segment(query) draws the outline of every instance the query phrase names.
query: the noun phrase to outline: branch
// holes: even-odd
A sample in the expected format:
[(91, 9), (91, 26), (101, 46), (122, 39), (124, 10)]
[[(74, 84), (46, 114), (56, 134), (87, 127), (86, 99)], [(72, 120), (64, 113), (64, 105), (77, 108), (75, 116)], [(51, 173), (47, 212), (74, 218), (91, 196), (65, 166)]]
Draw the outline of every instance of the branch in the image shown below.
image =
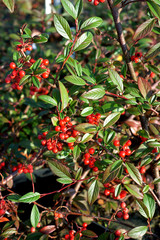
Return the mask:
[(108, 3), (113, 17), (117, 33), (119, 42), (124, 56), (130, 73), (131, 78), (135, 81), (137, 81), (137, 78), (134, 70), (133, 65), (131, 61), (129, 51), (127, 47), (123, 32), (122, 26), (120, 21), (119, 10), (116, 6), (113, 6), (113, 2), (112, 0), (108, 0)]

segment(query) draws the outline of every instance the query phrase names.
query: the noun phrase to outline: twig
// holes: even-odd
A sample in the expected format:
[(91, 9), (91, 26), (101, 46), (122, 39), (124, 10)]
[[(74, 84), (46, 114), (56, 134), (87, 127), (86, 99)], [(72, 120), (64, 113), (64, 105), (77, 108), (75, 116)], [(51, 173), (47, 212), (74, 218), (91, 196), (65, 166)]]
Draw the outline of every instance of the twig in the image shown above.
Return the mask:
[(156, 195), (150, 187), (149, 189), (150, 193), (151, 193), (158, 205), (160, 208), (160, 201)]
[(120, 21), (119, 10), (116, 6), (113, 6), (113, 2), (112, 0), (108, 0), (108, 2), (110, 9), (111, 10), (115, 25), (117, 31), (118, 37), (119, 42), (124, 56), (130, 73), (131, 78), (135, 81), (137, 81), (137, 78), (134, 70), (133, 65), (130, 58), (129, 50), (128, 50), (126, 42), (124, 36), (122, 26)]

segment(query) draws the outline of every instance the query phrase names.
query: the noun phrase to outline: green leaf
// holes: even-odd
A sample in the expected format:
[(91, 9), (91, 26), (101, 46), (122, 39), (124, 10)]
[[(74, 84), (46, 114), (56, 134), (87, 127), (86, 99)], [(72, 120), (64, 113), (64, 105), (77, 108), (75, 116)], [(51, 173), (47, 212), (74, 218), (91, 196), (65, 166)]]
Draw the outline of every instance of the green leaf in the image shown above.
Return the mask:
[(64, 178), (59, 178), (58, 177), (57, 182), (64, 184), (69, 184), (73, 182), (71, 178), (65, 177), (66, 178), (62, 177)]
[(24, 75), (26, 76), (22, 77), (19, 83), (20, 86), (25, 84), (31, 79), (28, 79), (32, 76), (30, 75)]
[(88, 19), (82, 24), (80, 29), (85, 30), (92, 29), (90, 28), (95, 28), (102, 24), (103, 20), (99, 17), (91, 17)]
[(78, 180), (80, 179), (83, 172), (83, 168), (81, 167), (77, 170), (76, 174), (75, 179)]
[(75, 5), (75, 9), (77, 14), (77, 18), (78, 18), (82, 10), (83, 6), (83, 1), (81, 0), (77, 0), (76, 4)]
[(34, 192), (30, 192), (26, 194), (19, 198), (19, 202), (28, 203), (34, 202), (38, 200), (40, 198), (40, 194), (38, 192), (32, 193)]
[(103, 127), (107, 127), (111, 126), (115, 123), (117, 122), (121, 115), (121, 113), (117, 112), (113, 113), (112, 113), (104, 120)]
[(24, 31), (27, 35), (31, 37), (32, 31), (28, 28), (26, 27), (24, 30)]
[(79, 146), (77, 145), (76, 145), (73, 150), (73, 156), (75, 160), (80, 156), (81, 151)]
[(147, 208), (143, 202), (139, 200), (136, 200), (137, 203), (139, 207), (139, 213), (144, 217), (147, 219), (149, 218), (149, 213)]
[(54, 24), (57, 31), (60, 35), (67, 39), (73, 40), (72, 39), (72, 37), (70, 27), (67, 21), (61, 16), (55, 14), (54, 17)]
[(17, 234), (18, 232), (16, 228), (8, 228), (10, 229), (6, 229), (3, 233), (1, 233), (0, 237), (1, 235), (1, 238), (5, 237), (3, 238), (7, 237), (7, 238), (13, 235), (14, 234), (18, 235)]
[(31, 225), (35, 228), (36, 228), (38, 223), (39, 223), (40, 218), (40, 214), (37, 206), (35, 205), (34, 205), (31, 212), (30, 219)]
[(81, 113), (81, 116), (85, 117), (93, 113), (93, 107), (87, 107), (83, 109)]
[(151, 71), (157, 74), (159, 74), (160, 73), (160, 69), (154, 65), (149, 64), (148, 66), (147, 64), (147, 68)]
[(134, 164), (128, 162), (128, 163), (125, 164), (130, 176), (131, 176), (131, 177), (138, 185), (142, 185), (142, 179), (141, 175), (139, 171), (134, 165)]
[(99, 189), (98, 182), (97, 180), (94, 180), (91, 184), (88, 190), (88, 200), (89, 204), (93, 204), (97, 199), (99, 193)]
[(31, 69), (34, 71), (38, 69), (40, 66), (42, 62), (41, 58), (40, 60), (39, 58), (35, 63), (34, 62), (30, 68)]
[(57, 102), (51, 97), (47, 95), (42, 95), (38, 97), (40, 98), (39, 99), (45, 102), (54, 106), (57, 106)]
[(75, 85), (82, 86), (86, 84), (86, 82), (81, 78), (75, 75), (72, 75), (64, 77), (65, 80)]
[(34, 74), (37, 75), (41, 74), (47, 71), (47, 69), (44, 69), (40, 68), (36, 70), (35, 69)]
[(67, 166), (65, 166), (62, 164), (61, 163), (50, 160), (48, 160), (48, 164), (52, 172), (56, 175), (61, 178), (71, 178), (71, 177), (70, 173), (66, 167)]
[(66, 0), (61, 0), (61, 2), (63, 6), (63, 8), (69, 13), (67, 14), (71, 15), (75, 20), (77, 16), (77, 13), (72, 3), (70, 2), (72, 1)]
[(156, 21), (155, 18), (152, 18), (148, 20), (141, 24), (137, 29), (133, 37), (134, 40), (136, 41), (142, 38), (143, 38), (149, 34), (152, 30), (152, 28), (153, 28)]
[(148, 227), (146, 226), (138, 226), (140, 227), (136, 227), (129, 231), (127, 235), (131, 238), (135, 239), (139, 239), (144, 235), (146, 234)]
[(14, 12), (14, 7), (15, 3), (14, 0), (2, 0), (3, 2), (10, 11), (10, 12)]
[(85, 134), (84, 134), (81, 140), (81, 143), (85, 143), (89, 141), (93, 138), (94, 134), (91, 134), (87, 133)]
[(122, 188), (121, 184), (118, 184), (115, 189), (115, 197), (117, 197), (120, 193)]
[(83, 133), (96, 133), (97, 129), (97, 126), (92, 124), (86, 123), (82, 123), (78, 125), (75, 127), (75, 131), (76, 130)]
[(146, 97), (149, 92), (150, 90), (151, 92), (151, 86), (149, 82), (147, 81), (148, 80), (140, 77), (138, 79), (138, 87), (140, 91), (144, 98), (146, 98)]
[(10, 195), (6, 198), (9, 200), (13, 202), (19, 202), (19, 200), (21, 197), (22, 196), (15, 194), (11, 194), (13, 195)]
[(62, 104), (61, 109), (62, 110), (67, 107), (69, 100), (69, 98), (67, 90), (63, 84), (63, 83), (59, 81), (59, 87), (60, 91), (61, 99)]
[(144, 194), (144, 196), (143, 201), (145, 205), (148, 210), (149, 214), (149, 218), (152, 219), (154, 215), (156, 207), (156, 205), (155, 201), (152, 197), (152, 196), (148, 194)]
[(111, 165), (110, 172), (111, 172), (116, 170), (122, 166), (123, 161), (121, 160), (117, 160)]
[(74, 46), (74, 51), (78, 51), (84, 49), (92, 42), (93, 36), (90, 32), (86, 32), (84, 33), (79, 37)]
[(35, 87), (36, 86), (38, 88), (40, 88), (40, 83), (38, 78), (34, 76), (32, 76), (32, 81)]
[(85, 98), (94, 100), (101, 99), (105, 94), (105, 90), (102, 88), (95, 88), (91, 90), (82, 94), (82, 97)]
[(158, 43), (151, 48), (145, 56), (145, 58), (148, 59), (146, 60), (151, 59), (155, 57), (159, 54), (160, 50), (160, 42)]
[(82, 234), (85, 236), (92, 238), (97, 238), (96, 232), (95, 234), (93, 231), (89, 230), (84, 230), (83, 232), (82, 230)]
[(68, 143), (75, 142), (77, 140), (75, 138), (71, 137), (70, 137), (65, 141)]
[(109, 75), (111, 79), (114, 84), (115, 85), (116, 85), (118, 90), (122, 93), (123, 91), (123, 80), (119, 75), (117, 72), (112, 69), (107, 70), (109, 71)]
[(147, 2), (148, 6), (151, 11), (156, 17), (160, 19), (160, 9), (159, 5), (154, 2), (150, 0), (147, 0)]
[(124, 0), (115, 0), (113, 5), (115, 6), (122, 2)]
[(114, 169), (116, 170), (111, 171), (111, 169), (112, 165), (109, 165), (106, 169), (103, 175), (102, 181), (104, 182), (102, 183), (108, 183), (115, 179), (117, 176), (119, 172), (119, 168)]
[(143, 199), (143, 195), (140, 191), (140, 190), (141, 189), (136, 186), (132, 184), (128, 184), (127, 186), (126, 184), (124, 185), (126, 189), (130, 192), (130, 194), (134, 196), (138, 199)]
[(48, 38), (45, 36), (41, 34), (42, 35), (34, 36), (33, 38), (33, 42), (36, 43), (44, 43), (48, 41)]

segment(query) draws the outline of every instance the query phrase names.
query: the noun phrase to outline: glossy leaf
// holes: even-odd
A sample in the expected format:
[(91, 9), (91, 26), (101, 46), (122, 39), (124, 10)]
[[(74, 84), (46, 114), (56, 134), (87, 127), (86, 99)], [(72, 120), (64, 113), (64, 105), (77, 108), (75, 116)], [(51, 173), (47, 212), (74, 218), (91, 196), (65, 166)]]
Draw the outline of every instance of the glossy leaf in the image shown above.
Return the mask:
[(103, 127), (107, 127), (111, 126), (115, 123), (117, 122), (121, 115), (121, 113), (117, 112), (116, 113), (112, 113), (108, 116), (107, 117), (104, 121), (103, 126)]
[(151, 59), (157, 56), (160, 52), (160, 43), (158, 43), (152, 47), (145, 56), (145, 58), (148, 59), (146, 60)]
[(50, 234), (56, 230), (56, 229), (55, 225), (49, 225), (42, 227), (39, 231), (44, 234), (48, 234), (46, 235)]
[(74, 46), (74, 51), (78, 51), (84, 49), (92, 42), (93, 36), (90, 32), (86, 32), (84, 33), (79, 37)]
[(14, 12), (14, 8), (15, 2), (14, 0), (2, 0), (3, 2), (10, 11), (10, 12)]
[(59, 178), (58, 177), (57, 182), (64, 184), (69, 184), (73, 182), (71, 178), (65, 177), (61, 178)]
[(102, 88), (95, 88), (91, 90), (82, 94), (83, 99), (84, 98), (91, 99), (95, 100), (100, 99), (105, 95), (105, 90)]
[(148, 227), (146, 226), (138, 226), (140, 227), (136, 227), (129, 231), (127, 235), (131, 238), (135, 239), (139, 239), (146, 234)]
[(111, 171), (111, 167), (113, 167), (111, 165), (107, 167), (103, 175), (102, 181), (104, 182), (102, 183), (109, 183), (110, 182), (116, 178), (119, 172), (119, 168), (115, 169), (117, 170)]
[(138, 199), (143, 199), (143, 195), (140, 191), (140, 189), (136, 186), (132, 184), (128, 184), (126, 185), (127, 184), (124, 185), (125, 187), (128, 191), (129, 193), (130, 191), (130, 194), (134, 196)]
[(88, 19), (81, 25), (81, 29), (83, 30), (87, 30), (93, 28), (95, 28), (102, 24), (103, 20), (99, 17), (92, 17)]
[(58, 176), (62, 178), (71, 178), (70, 172), (68, 170), (64, 165), (58, 162), (50, 160), (47, 161), (50, 168), (53, 173)]
[(74, 159), (77, 159), (80, 155), (81, 151), (79, 146), (77, 145), (76, 145), (73, 150), (73, 155)]
[(123, 92), (123, 80), (115, 70), (111, 69), (107, 70), (109, 71), (109, 75), (114, 85), (116, 85), (119, 91), (122, 92)]
[(84, 134), (81, 140), (81, 143), (85, 143), (89, 141), (93, 138), (94, 134), (91, 134), (87, 133), (85, 134)]
[(31, 75), (24, 75), (26, 76), (22, 77), (19, 83), (20, 86), (26, 84), (30, 79)]
[(34, 228), (36, 228), (37, 225), (40, 219), (40, 214), (37, 206), (35, 205), (34, 205), (31, 212), (30, 219), (31, 223)]
[(76, 130), (83, 133), (94, 133), (98, 130), (97, 129), (96, 125), (95, 125), (88, 123), (82, 123), (78, 125), (75, 127), (75, 131)]
[(93, 231), (89, 230), (85, 230), (81, 232), (83, 233), (82, 234), (87, 237), (93, 238), (97, 238), (96, 232), (95, 234)]
[(134, 164), (128, 162), (128, 163), (125, 164), (130, 176), (131, 176), (131, 177), (138, 185), (142, 185), (142, 179), (141, 175), (139, 171), (134, 165)]
[(143, 202), (139, 200), (136, 200), (137, 203), (139, 207), (139, 211), (141, 215), (147, 219), (149, 218), (149, 213), (147, 208)]
[(81, 116), (85, 117), (93, 113), (93, 107), (87, 107), (83, 109), (81, 113)]
[(72, 39), (72, 37), (70, 27), (67, 21), (61, 16), (55, 14), (54, 17), (54, 24), (57, 31), (60, 35), (67, 39), (73, 40)]
[(154, 27), (155, 21), (156, 21), (155, 18), (152, 18), (148, 20), (141, 24), (137, 29), (133, 37), (134, 40), (136, 41), (140, 39), (145, 37), (146, 36), (151, 32), (153, 27)]
[(42, 95), (38, 97), (40, 98), (39, 99), (45, 102), (54, 106), (57, 106), (57, 102), (51, 97), (47, 95)]
[(78, 18), (82, 10), (83, 6), (83, 1), (81, 0), (77, 0), (76, 4), (75, 5), (75, 9), (77, 14), (77, 18)]
[(143, 201), (145, 205), (148, 210), (149, 214), (149, 218), (152, 219), (154, 215), (156, 207), (155, 201), (151, 195), (149, 194), (144, 194), (144, 196)]
[(30, 192), (24, 195), (20, 198), (19, 197), (19, 202), (27, 203), (31, 203), (36, 201), (40, 198), (40, 194), (38, 192), (32, 193), (34, 192)]
[(63, 83), (59, 81), (59, 87), (60, 91), (61, 99), (62, 104), (61, 109), (62, 110), (67, 107), (69, 100), (69, 98), (67, 90), (63, 84)]
[(151, 11), (156, 17), (160, 19), (160, 6), (153, 1), (149, 0), (147, 0), (148, 7), (149, 7)]
[(40, 88), (40, 83), (38, 78), (34, 76), (32, 76), (32, 81), (35, 87)]
[(66, 0), (61, 0), (61, 2), (64, 8), (68, 13), (70, 15), (75, 19), (76, 19), (77, 15), (77, 13), (72, 3), (70, 2), (72, 1)]
[(93, 204), (97, 199), (99, 193), (99, 189), (98, 182), (97, 180), (94, 180), (91, 184), (88, 190), (88, 200), (89, 204)]
[(71, 76), (66, 76), (64, 79), (69, 82), (75, 85), (82, 86), (86, 84), (86, 82), (81, 78), (75, 75), (69, 75)]

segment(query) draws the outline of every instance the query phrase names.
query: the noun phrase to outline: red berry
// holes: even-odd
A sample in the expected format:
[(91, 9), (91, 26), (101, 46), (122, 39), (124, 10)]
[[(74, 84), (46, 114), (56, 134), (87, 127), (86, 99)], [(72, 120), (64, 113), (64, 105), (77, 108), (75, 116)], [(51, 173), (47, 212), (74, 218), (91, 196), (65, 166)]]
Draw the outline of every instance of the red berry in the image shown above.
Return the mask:
[(147, 171), (146, 170), (145, 166), (142, 166), (140, 169), (140, 173), (143, 174)]
[(109, 196), (111, 192), (110, 191), (109, 189), (105, 189), (104, 194), (107, 196)]
[(23, 169), (21, 168), (19, 169), (18, 170), (19, 175), (20, 174), (23, 173)]
[(14, 172), (18, 169), (17, 168), (16, 166), (12, 168), (12, 172)]
[(43, 62), (43, 63), (46, 67), (49, 63), (49, 60), (48, 59), (44, 59)]
[(102, 118), (101, 117), (101, 114), (100, 113), (96, 113), (95, 117), (98, 119)]
[(106, 188), (110, 187), (109, 186), (109, 183), (105, 183), (104, 186)]
[(74, 142), (71, 142), (67, 144), (69, 145), (67, 146), (72, 147), (74, 144)]
[(42, 133), (43, 135), (44, 136), (45, 136), (49, 133), (47, 131)]
[(42, 140), (41, 143), (44, 147), (45, 146), (47, 142), (46, 140)]
[(69, 239), (70, 237), (68, 233), (66, 236), (65, 234), (65, 239)]
[(57, 126), (55, 127), (55, 131), (58, 131), (56, 132), (60, 131), (61, 127), (60, 129), (60, 126)]
[(125, 220), (129, 219), (129, 213), (128, 215), (127, 213), (123, 215), (123, 219)]
[(94, 154), (95, 150), (94, 148), (90, 148), (89, 151), (90, 154)]
[(84, 164), (87, 165), (91, 162), (90, 161), (89, 159), (84, 159)]
[(38, 223), (37, 226), (38, 229), (41, 225), (41, 223)]
[(42, 75), (43, 78), (45, 79), (49, 77), (49, 74), (44, 72)]
[(23, 170), (23, 174), (24, 172), (25, 174), (29, 172), (27, 168), (24, 168)]
[(115, 192), (115, 188), (113, 187), (110, 188), (110, 193), (114, 193)]
[(22, 90), (23, 88), (23, 86), (21, 86), (17, 85), (17, 90)]
[(121, 205), (120, 203), (121, 208), (125, 208), (126, 207), (126, 203), (125, 202), (121, 202)]
[(125, 155), (125, 151), (120, 151), (119, 154), (120, 157), (123, 158), (124, 158), (126, 154)]
[(53, 153), (57, 153), (58, 151), (58, 150), (55, 146), (52, 150)]
[(150, 75), (151, 78), (154, 78), (155, 77), (155, 73), (153, 72), (151, 72)]
[(30, 230), (32, 234), (33, 233), (35, 232), (35, 228), (33, 227), (32, 226)]
[(5, 214), (5, 210), (4, 209), (0, 209), (0, 216)]
[(85, 222), (81, 225), (85, 228), (87, 228), (88, 224)]
[(132, 154), (130, 153), (132, 153), (130, 149), (126, 149), (125, 154), (128, 156)]
[(121, 211), (119, 212), (118, 212), (116, 216), (118, 217), (116, 218), (122, 218), (123, 214)]
[(123, 190), (122, 190), (120, 194), (120, 199), (124, 198), (125, 196), (126, 198), (127, 192), (128, 191)]
[(67, 115), (64, 119), (65, 122), (69, 122), (70, 121), (70, 117), (68, 116)]
[(66, 132), (67, 131), (67, 127), (65, 126), (61, 126), (61, 130), (62, 132)]
[(96, 7), (99, 3), (99, 1), (98, 0), (94, 0), (94, 4)]
[(141, 58), (142, 57), (142, 53), (140, 52), (136, 52), (135, 55), (136, 58)]
[(74, 235), (74, 230), (70, 230), (69, 233), (70, 236)]
[(13, 69), (17, 68), (16, 67), (16, 64), (13, 62), (10, 63), (10, 68)]
[(31, 45), (28, 45), (27, 49), (26, 47), (26, 50), (31, 51), (33, 50), (31, 49), (33, 49)]
[(64, 126), (66, 122), (64, 120), (60, 120), (59, 123), (60, 126)]
[(120, 146), (120, 141), (118, 140), (116, 140), (113, 142), (114, 146)]
[(97, 172), (99, 170), (98, 167), (94, 167), (92, 170), (95, 172)]
[(73, 129), (72, 136), (75, 137), (80, 133), (78, 131), (74, 130)]
[(116, 236), (121, 236), (121, 231), (120, 230), (116, 230), (115, 233)]
[(131, 146), (132, 143), (131, 140), (128, 140), (126, 143), (127, 146)]
[(25, 71), (21, 70), (19, 73), (19, 75), (20, 77), (24, 77), (25, 75)]
[(65, 138), (65, 134), (64, 133), (60, 133), (59, 136), (61, 140), (64, 140)]
[(90, 154), (89, 153), (85, 153), (84, 157), (88, 159), (90, 158)]
[(123, 210), (123, 213), (126, 214), (129, 212), (129, 209), (125, 207)]
[(101, 143), (103, 140), (104, 139), (98, 138), (98, 142)]
[(135, 56), (131, 56), (131, 61), (134, 61), (135, 60)]
[(2, 162), (1, 165), (1, 167), (4, 167), (5, 166), (5, 162)]
[(136, 62), (134, 63), (138, 63), (139, 62), (139, 58), (135, 57), (134, 61)]

